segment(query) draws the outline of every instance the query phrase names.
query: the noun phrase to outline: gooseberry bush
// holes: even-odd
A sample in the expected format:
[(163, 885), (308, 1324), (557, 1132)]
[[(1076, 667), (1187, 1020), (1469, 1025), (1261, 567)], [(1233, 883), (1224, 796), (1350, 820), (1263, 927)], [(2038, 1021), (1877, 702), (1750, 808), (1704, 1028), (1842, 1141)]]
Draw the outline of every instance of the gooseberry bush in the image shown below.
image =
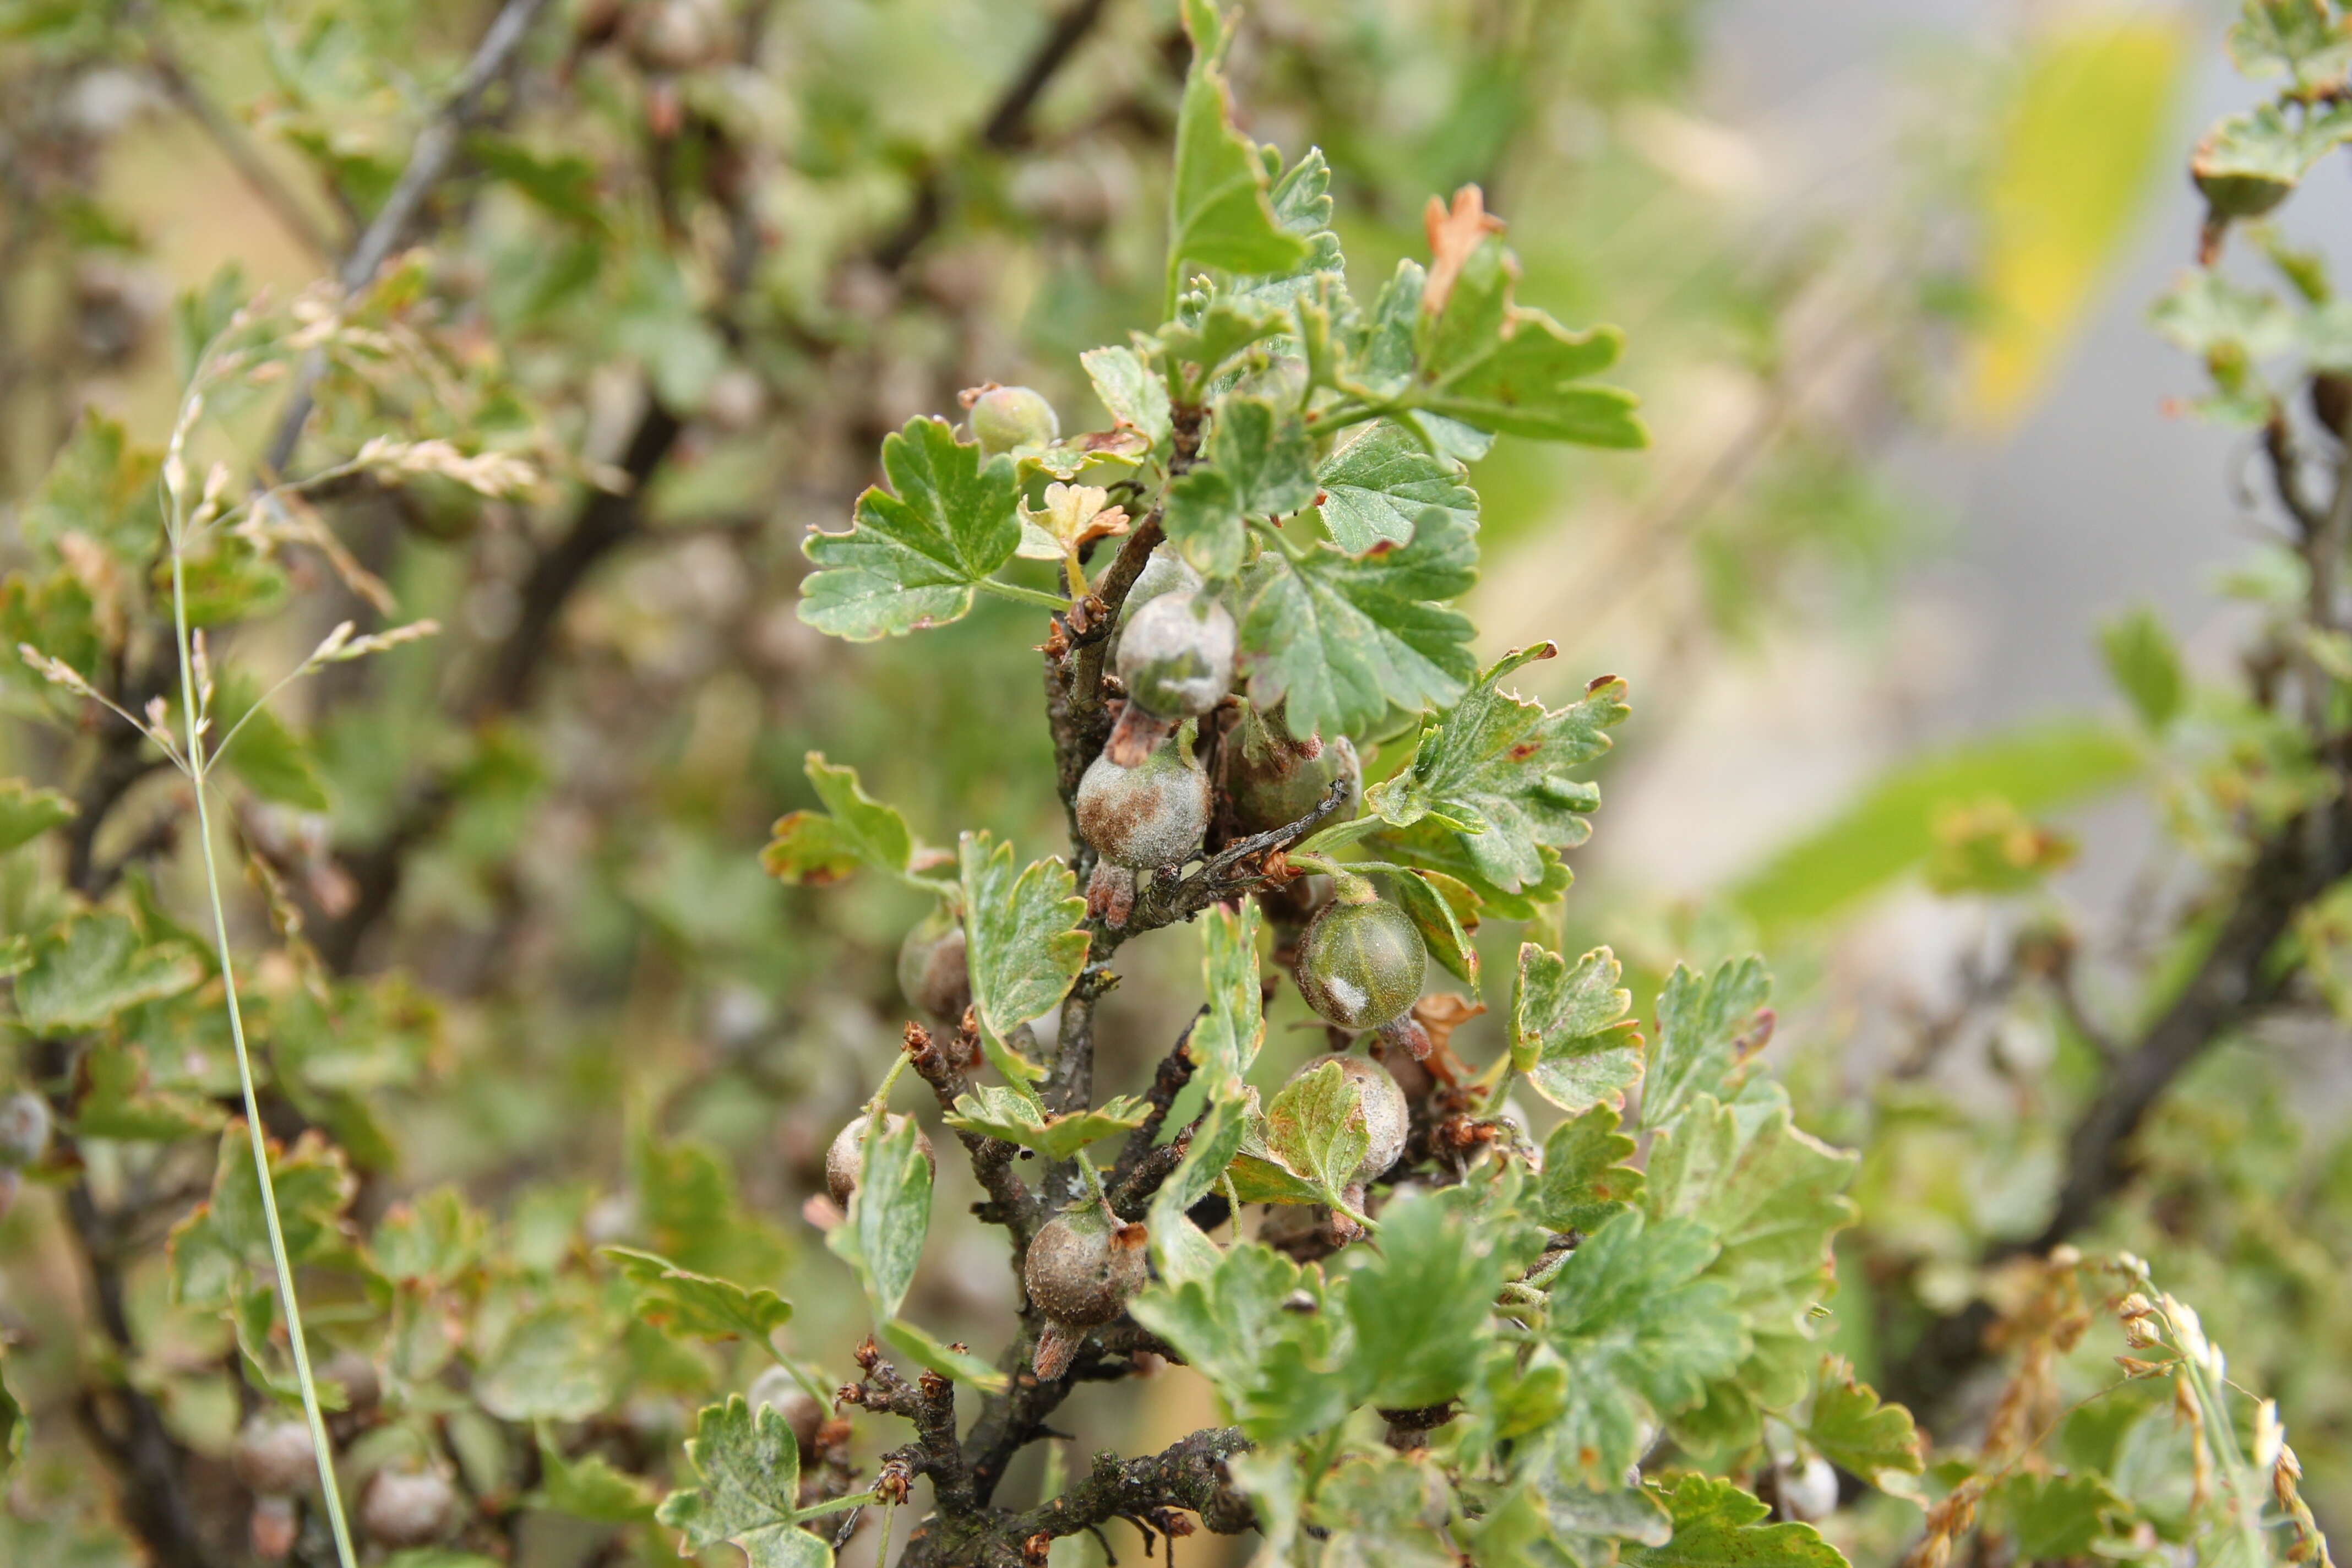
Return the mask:
[[(2326, 1562), (2276, 1407), (2238, 1388), (2203, 1326), (2138, 1258), (2054, 1244), (1988, 1272), (2000, 1329), (1969, 1319), (1970, 1355), (2006, 1357), (1942, 1449), (1864, 1380), (1835, 1261), (1860, 1157), (1807, 1131), (1764, 1057), (1777, 1021), (1760, 958), (1670, 969), (1641, 1020), (1628, 966), (1561, 933), (1626, 684), (1604, 674), (1546, 703), (1547, 643), (1480, 662), (1463, 601), (1480, 563), (1475, 465), (1499, 437), (1627, 451), (1645, 442), (1630, 395), (1601, 383), (1621, 344), (1517, 303), (1518, 267), (1475, 184), (1428, 201), (1425, 257), (1351, 294), (1323, 153), (1286, 158), (1241, 132), (1225, 72), (1231, 19), (1187, 0), (1157, 320), (1077, 361), (1108, 420), (1079, 432), (1034, 388), (989, 384), (881, 438), (878, 483), (806, 541), (798, 621), (846, 643), (962, 650), (1000, 633), (1040, 658), (1051, 767), (1003, 785), (1061, 805), (1067, 847), (1044, 855), (887, 804), (820, 753), (760, 861), (786, 884), (884, 883), (929, 905), (897, 943), (904, 1036), (794, 1172), (853, 1310), (782, 1294), (790, 1242), (719, 1157), (631, 1120), (625, 1199), (477, 1165), (478, 1187), (394, 1188), (395, 1144), (449, 1049), (436, 1001), (357, 960), (420, 839), (503, 845), (529, 766), (507, 727), (528, 698), (565, 595), (617, 541), (687, 421), (726, 419), (707, 361), (771, 326), (739, 295), (686, 312), (646, 254), (716, 234), (725, 278), (761, 237), (711, 83), (758, 34), (722, 4), (582, 7), (565, 63), (625, 52), (661, 178), (626, 331), (652, 382), (611, 465), (566, 454), (428, 304), (462, 287), (394, 244), (456, 137), (425, 138), (331, 289), (275, 303), (220, 289), (182, 309), (192, 373), (167, 447), (148, 455), (92, 416), (20, 513), (27, 565), (0, 591), (22, 717), (87, 763), (73, 790), (0, 784), (1, 956), (23, 1085), (0, 1101), (0, 1198), (48, 1197), (91, 1297), (92, 1344), (19, 1300), (0, 1346), (0, 1557), (79, 1564), (720, 1563), (1025, 1568), (1215, 1533), (1264, 1564), (1584, 1568), (1909, 1562)], [(375, 504), (435, 540), (474, 508), (540, 502), (562, 480), (584, 499), (530, 565), (502, 628), (452, 736), (404, 715), (399, 685), (441, 628), (395, 617), (382, 549), (347, 549), (320, 509)], [(515, 293), (562, 301), (617, 238), (583, 165), (479, 133), (467, 154), (576, 231)], [(387, 689), (338, 741), (376, 847), (330, 852), (318, 760), (273, 700), (367, 678)], [(1105, 1408), (1137, 1407), (1183, 1377), (1215, 1415), (1156, 1452), (1074, 1451)], [(1184, 973), (1191, 1023), (1138, 1051), (1103, 1005), (1123, 974)], [(541, 7), (509, 0), (447, 103), (472, 117)], [(706, 942), (738, 913), (725, 873), (699, 863), (667, 922)], [(1005, 1343), (976, 1347), (921, 1289), (948, 1274), (1013, 1325)], [(296, 644), (266, 634), (297, 584), (357, 618)], [(99, 826), (143, 778), (179, 789), (128, 842)], [(2074, 1404), (2060, 1359), (2103, 1343), (2116, 1371)], [(178, 883), (154, 868), (191, 811), (202, 865)], [(1286, 990), (1322, 1032), (1304, 1052), (1268, 1031)], [(360, 158), (310, 121), (316, 95), (284, 107), (323, 163)], [(493, 1015), (491, 1052), (534, 1059), (520, 1011)], [(297, 82), (328, 80), (320, 34), (285, 46)], [(1473, 933), (1517, 932), (1510, 973), (1486, 975)], [(314, 410), (342, 457), (295, 465)], [(552, 335), (595, 333), (601, 312), (575, 301)], [(253, 885), (251, 922), (231, 912), (232, 867)], [(412, 749), (441, 771), (393, 789)], [(442, 954), (453, 996), (481, 976)], [(469, 889), (495, 908), (520, 873)]]

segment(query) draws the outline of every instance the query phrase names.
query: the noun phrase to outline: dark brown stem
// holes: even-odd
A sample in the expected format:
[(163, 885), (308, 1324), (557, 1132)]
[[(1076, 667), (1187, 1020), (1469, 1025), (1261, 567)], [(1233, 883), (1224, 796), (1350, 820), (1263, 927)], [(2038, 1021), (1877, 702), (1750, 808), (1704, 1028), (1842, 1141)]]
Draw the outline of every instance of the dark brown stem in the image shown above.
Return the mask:
[[(1045, 1219), (1039, 1200), (1013, 1168), (1021, 1150), (1008, 1141), (958, 1130), (957, 1136), (966, 1149), (976, 1179), (991, 1197), (982, 1217), (1006, 1226), (1013, 1240), (1013, 1264), (1017, 1271), (1029, 1242)], [(955, 1048), (943, 1047), (919, 1024), (910, 1022), (906, 1027), (904, 1047), (916, 1072), (929, 1085), (942, 1109), (952, 1109), (957, 1099), (971, 1088), (970, 1078), (959, 1060), (969, 1059), (968, 1037), (959, 1033)]]
[(1172, 1104), (1193, 1076), (1194, 1064), (1189, 1053), (1190, 1039), (1200, 1020), (1206, 1016), (1207, 1009), (1202, 1007), (1156, 1068), (1152, 1083), (1145, 1097), (1148, 1110), (1144, 1121), (1129, 1133), (1105, 1183), (1115, 1189), (1124, 1184), (1153, 1150)]

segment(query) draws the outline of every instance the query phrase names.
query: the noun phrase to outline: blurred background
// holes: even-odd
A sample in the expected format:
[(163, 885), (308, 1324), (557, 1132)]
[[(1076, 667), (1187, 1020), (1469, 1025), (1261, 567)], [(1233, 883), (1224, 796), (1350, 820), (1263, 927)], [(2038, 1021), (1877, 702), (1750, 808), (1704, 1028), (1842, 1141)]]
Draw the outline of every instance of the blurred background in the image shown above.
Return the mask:
[[(933, 845), (985, 826), (1038, 856), (1060, 847), (1028, 611), (990, 600), (961, 625), (879, 647), (829, 645), (793, 617), (803, 532), (845, 518), (883, 432), (985, 380), (1040, 387), (1073, 431), (1100, 423), (1075, 355), (1149, 319), (1159, 285), (1167, 142), (1184, 55), (1171, 5), (1120, 0), (1059, 10), (1005, 0), (556, 0), (400, 241), (374, 307), (417, 342), (370, 366), (337, 362), (285, 450), (283, 385), (218, 411), (216, 455), (309, 471), (386, 428), (527, 458), (546, 478), (526, 497), (487, 500), (430, 475), (355, 484), (320, 502), (351, 569), (299, 550), (233, 596), (237, 660), (282, 667), (337, 620), (439, 619), (444, 636), (295, 694), (281, 763), (238, 824), (284, 905), (244, 916), (257, 947), (293, 911), (339, 1002), (330, 1051), (283, 1009), (285, 1089), (364, 1153), (363, 1209), (449, 1181), (488, 1207), (564, 1202), (591, 1239), (658, 1238), (681, 1148), (705, 1149), (757, 1230), (734, 1258), (803, 1301), (794, 1342), (835, 1371), (861, 1328), (839, 1268), (799, 1216), (830, 1138), (892, 1059), (904, 1012), (893, 963), (920, 897), (876, 882), (785, 889), (759, 868), (770, 820), (812, 801), (803, 754), (851, 764)], [(2018, 933), (2064, 931), (2091, 1005), (2127, 1018), (2151, 921), (2210, 844), (2111, 685), (2100, 626), (2150, 606), (2202, 677), (2226, 679), (2254, 613), (2234, 574), (2260, 574), (2252, 435), (2189, 418), (2199, 366), (2149, 325), (2148, 306), (2194, 260), (2201, 206), (2183, 171), (2202, 126), (2255, 96), (2221, 47), (2234, 5), (2040, 0), (1272, 0), (1246, 7), (1232, 67), (1242, 119), (1261, 141), (1326, 150), (1358, 295), (1422, 247), (1423, 201), (1473, 181), (1510, 225), (1526, 303), (1623, 328), (1654, 449), (1607, 456), (1503, 441), (1471, 477), (1483, 500), (1482, 656), (1549, 637), (1564, 650), (1528, 687), (1555, 700), (1606, 671), (1633, 684), (1564, 918), (1570, 941), (1615, 945), (1646, 1008), (1666, 970), (1760, 948), (1780, 975), (1777, 1058), (1827, 1136), (1870, 1148), (1837, 1310), (1839, 1347), (1897, 1391), (1924, 1324), (1969, 1300), (1985, 1245), (2037, 1230), (2095, 1053), (2060, 1002), (2016, 984)], [(288, 301), (346, 258), (497, 10), (480, 3), (0, 0), (0, 493), (16, 578), (9, 641), (72, 565), (38, 523), (54, 462), (101, 489), (168, 435), (194, 343), (258, 289)], [(2285, 1403), (2323, 1509), (2352, 1509), (2352, 1361), (2326, 1259), (2345, 1231), (2344, 1035), (2333, 1023), (2221, 1054), (2097, 1239), (2164, 1249), (2216, 1332)], [(74, 1239), (52, 1209), (28, 1205), (6, 1223), (0, 1296), (54, 1400), (76, 1377)], [(87, 898), (129, 877), (184, 896), (193, 868), (160, 774), (120, 788), (63, 874)], [(1106, 1012), (1105, 1089), (1137, 1088), (1192, 1008), (1194, 946), (1146, 942)], [(986, 1333), (1010, 1313), (995, 1240), (975, 1233), (926, 1266), (931, 1312)], [(73, 785), (106, 762), (12, 675), (6, 771)], [(160, 1018), (142, 1043), (157, 1089), (214, 1091), (221, 1042)], [(193, 1363), (156, 1373), (170, 1419), (215, 1448), (232, 1412)], [(2340, 195), (2326, 169), (2282, 242), (2331, 248)], [(1205, 1419), (1205, 1394), (1171, 1375), (1137, 1446)], [(1267, 1057), (1277, 1073), (1318, 1047), (1286, 995)], [(1977, 837), (2029, 844), (1990, 878), (1961, 863)], [(36, 869), (13, 868), (12, 920), (47, 908)], [(1491, 923), (1486, 973), (1507, 975), (1517, 931)], [(167, 1317), (157, 1269), (130, 1267), (132, 1293)], [(1478, 1060), (1501, 1040), (1492, 1017), (1456, 1037)]]

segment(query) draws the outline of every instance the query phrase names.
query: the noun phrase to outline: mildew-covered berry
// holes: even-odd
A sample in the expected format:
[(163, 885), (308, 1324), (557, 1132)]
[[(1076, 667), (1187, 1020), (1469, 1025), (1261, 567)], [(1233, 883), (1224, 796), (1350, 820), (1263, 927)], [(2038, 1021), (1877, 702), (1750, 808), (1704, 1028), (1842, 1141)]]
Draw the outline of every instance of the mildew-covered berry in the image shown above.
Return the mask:
[(1345, 889), (1318, 913), (1301, 940), (1297, 975), (1302, 994), (1319, 1016), (1344, 1029), (1375, 1029), (1404, 1016), (1421, 992), (1426, 963), (1425, 946), (1416, 927), (1402, 909), (1370, 896), (1367, 888), (1361, 897), (1351, 900)]
[(966, 933), (961, 921), (945, 906), (938, 906), (909, 930), (901, 945), (897, 964), (897, 978), (907, 1001), (919, 1012), (940, 1023), (954, 1025), (971, 1003)]
[(1116, 1320), (1148, 1281), (1147, 1227), (1139, 1224), (1121, 1224), (1104, 1206), (1070, 1209), (1042, 1227), (1030, 1243), (1024, 1263), (1024, 1282), (1029, 1300), (1048, 1321), (1035, 1348), (1034, 1365), (1039, 1376), (1049, 1379), (1063, 1375), (1088, 1328)]
[[(1245, 836), (1275, 830), (1304, 818), (1319, 805), (1338, 779), (1349, 780), (1349, 802), (1360, 797), (1360, 767), (1351, 742), (1343, 735), (1327, 742), (1312, 736), (1304, 742), (1292, 737), (1277, 714), (1265, 716), (1247, 707), (1220, 749), (1221, 782), (1235, 833)], [(1326, 821), (1342, 821), (1353, 815), (1352, 805), (1343, 805)]]
[(1106, 753), (1096, 758), (1081, 780), (1074, 805), (1080, 832), (1104, 860), (1133, 869), (1158, 869), (1181, 865), (1200, 845), (1209, 819), (1210, 790), (1207, 777), (1192, 752), (1191, 726), (1187, 725), (1170, 742), (1154, 749), (1139, 766), (1122, 767)]
[(37, 1163), (46, 1152), (53, 1127), (48, 1105), (40, 1096), (28, 1090), (16, 1092), (0, 1100), (0, 1165), (23, 1166)]
[(458, 1499), (448, 1478), (436, 1469), (408, 1471), (383, 1468), (371, 1478), (361, 1498), (358, 1519), (363, 1531), (373, 1541), (394, 1549), (431, 1544), (446, 1533), (454, 1521)]
[[(828, 1192), (836, 1204), (845, 1208), (857, 1185), (869, 1119), (863, 1113), (844, 1127), (828, 1148), (824, 1164)], [(936, 1176), (936, 1157), (929, 1137), (919, 1129), (916, 1133), (916, 1149)], [(903, 1113), (888, 1113), (886, 1119), (887, 1131), (894, 1133), (910, 1120)]]
[(1173, 589), (1152, 599), (1125, 620), (1115, 666), (1130, 702), (1165, 721), (1206, 713), (1225, 697), (1234, 679), (1237, 628), (1225, 606), (1203, 592)]
[(304, 1418), (276, 1411), (260, 1411), (249, 1417), (241, 1428), (231, 1451), (232, 1466), (240, 1481), (255, 1493), (266, 1496), (290, 1496), (305, 1490), (316, 1478), (316, 1458), (311, 1436)]

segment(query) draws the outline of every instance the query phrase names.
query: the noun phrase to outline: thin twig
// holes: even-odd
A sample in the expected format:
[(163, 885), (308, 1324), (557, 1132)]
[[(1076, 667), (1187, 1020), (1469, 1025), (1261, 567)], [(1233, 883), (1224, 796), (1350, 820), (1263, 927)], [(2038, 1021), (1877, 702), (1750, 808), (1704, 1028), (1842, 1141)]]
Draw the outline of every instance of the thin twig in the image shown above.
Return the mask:
[[(341, 264), (338, 279), (348, 296), (363, 289), (407, 234), (427, 196), (446, 173), (464, 132), (478, 115), (487, 89), (502, 75), (548, 0), (506, 0), (446, 100), (415, 135), (408, 162), (387, 197)], [(269, 473), (283, 472), (290, 461), (313, 405), (313, 394), (326, 364), (322, 350), (306, 358), (264, 461)]]

